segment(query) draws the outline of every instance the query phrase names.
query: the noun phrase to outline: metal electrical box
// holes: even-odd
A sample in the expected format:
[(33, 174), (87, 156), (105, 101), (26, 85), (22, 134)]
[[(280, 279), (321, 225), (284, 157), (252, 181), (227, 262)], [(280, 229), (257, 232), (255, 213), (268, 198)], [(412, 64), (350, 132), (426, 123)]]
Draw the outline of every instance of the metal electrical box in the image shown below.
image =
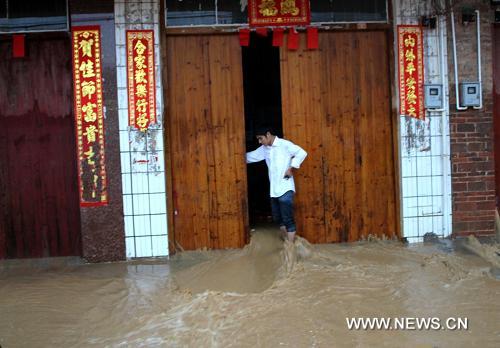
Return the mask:
[(441, 109), (443, 106), (443, 86), (440, 84), (428, 84), (424, 85), (425, 94), (424, 103), (425, 108), (430, 109)]
[(460, 96), (461, 106), (467, 107), (472, 106), (472, 107), (476, 106), (480, 106), (480, 92), (481, 94), (480, 86), (478, 82), (469, 82), (467, 83), (463, 83), (459, 84), (460, 88), (459, 93), (460, 91)]

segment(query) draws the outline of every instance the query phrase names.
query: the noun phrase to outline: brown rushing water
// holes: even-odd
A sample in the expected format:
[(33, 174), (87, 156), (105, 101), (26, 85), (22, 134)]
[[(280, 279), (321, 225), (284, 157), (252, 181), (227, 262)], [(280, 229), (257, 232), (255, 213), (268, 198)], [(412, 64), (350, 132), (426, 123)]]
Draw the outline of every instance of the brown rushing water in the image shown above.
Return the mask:
[[(242, 250), (185, 252), (168, 260), (140, 261), (109, 264), (77, 264), (64, 266), (54, 260), (35, 262), (18, 261), (0, 262), (0, 344), (3, 348), (18, 347), (326, 347), (350, 346), (417, 347), (500, 347), (500, 290), (498, 245), (482, 245), (473, 238), (468, 240), (463, 251), (449, 251), (446, 244), (406, 246), (393, 241), (378, 241), (344, 244), (311, 246), (302, 238), (294, 245), (281, 243), (277, 231), (261, 229), (254, 233), (251, 244)], [(442, 323), (449, 317), (468, 319), (468, 330), (348, 330), (345, 317), (440, 318)]]

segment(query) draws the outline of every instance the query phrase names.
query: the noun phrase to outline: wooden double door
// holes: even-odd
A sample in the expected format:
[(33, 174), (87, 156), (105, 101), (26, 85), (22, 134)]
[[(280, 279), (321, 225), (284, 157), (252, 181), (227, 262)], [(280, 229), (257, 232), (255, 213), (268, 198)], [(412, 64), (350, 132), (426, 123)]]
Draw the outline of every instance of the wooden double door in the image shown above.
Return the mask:
[[(358, 31), (354, 32), (320, 32), (319, 37), (320, 50), (308, 50), (303, 46), (295, 52), (281, 47), (280, 55), (283, 136), (302, 146), (310, 154), (297, 174), (296, 217), (299, 234), (314, 243), (354, 241), (370, 234), (378, 236), (399, 236), (399, 219), (397, 211), (394, 138), (391, 105), (388, 36), (385, 31)], [(167, 36), (167, 77), (165, 83), (167, 91), (166, 127), (170, 153), (173, 223), (175, 243), (185, 249), (242, 247), (247, 240), (248, 220), (246, 182), (244, 110), (241, 51), (237, 34)]]

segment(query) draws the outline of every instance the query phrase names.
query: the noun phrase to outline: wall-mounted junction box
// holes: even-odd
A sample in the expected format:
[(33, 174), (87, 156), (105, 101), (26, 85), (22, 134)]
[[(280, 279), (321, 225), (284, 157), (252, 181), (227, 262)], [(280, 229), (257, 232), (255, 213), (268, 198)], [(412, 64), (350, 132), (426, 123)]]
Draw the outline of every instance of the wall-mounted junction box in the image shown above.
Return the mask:
[(425, 84), (424, 87), (425, 98), (424, 99), (424, 104), (425, 108), (430, 109), (441, 109), (443, 106), (443, 86), (440, 84)]
[(465, 83), (459, 83), (459, 89), (461, 105), (459, 106), (467, 107), (471, 107), (480, 106), (480, 92), (481, 94), (480, 85), (478, 82), (469, 82)]

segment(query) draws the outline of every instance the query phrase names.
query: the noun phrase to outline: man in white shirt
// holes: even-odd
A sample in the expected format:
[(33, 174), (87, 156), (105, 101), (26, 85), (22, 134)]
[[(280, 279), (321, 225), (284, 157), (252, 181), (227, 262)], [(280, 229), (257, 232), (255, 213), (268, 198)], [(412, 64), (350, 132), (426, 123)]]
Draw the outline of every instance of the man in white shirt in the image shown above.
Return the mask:
[(294, 170), (299, 168), (307, 154), (302, 148), (288, 140), (282, 139), (273, 134), (272, 128), (266, 127), (258, 128), (255, 134), (261, 146), (255, 150), (246, 154), (246, 163), (253, 163), (265, 160), (268, 167), (268, 171), (270, 183), (270, 192), (273, 220), (278, 223), (282, 232), (286, 234), (289, 241), (293, 242), (295, 238), (296, 229), (293, 210), (293, 201), (295, 190), (293, 175)]

